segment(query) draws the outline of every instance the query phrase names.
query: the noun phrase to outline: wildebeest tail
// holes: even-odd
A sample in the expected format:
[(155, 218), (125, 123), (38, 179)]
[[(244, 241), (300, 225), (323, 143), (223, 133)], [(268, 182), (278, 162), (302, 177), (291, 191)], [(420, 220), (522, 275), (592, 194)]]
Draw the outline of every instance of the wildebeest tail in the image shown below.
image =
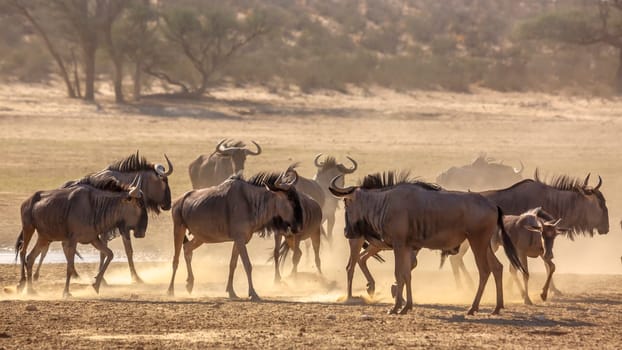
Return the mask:
[(19, 253), (22, 248), (24, 241), (24, 236), (23, 229), (22, 229), (17, 239), (15, 246), (15, 262), (17, 262)]
[[(386, 260), (378, 253), (377, 253), (372, 256), (372, 257), (376, 260), (382, 263), (386, 262)], [(367, 249), (369, 246), (369, 244), (366, 240), (363, 244), (362, 248), (365, 249)]]
[(286, 240), (285, 241), (284, 239), (279, 248), (279, 263), (281, 266), (281, 268), (284, 264), (284, 262), (289, 252), (289, 246)]
[(519, 259), (514, 245), (510, 237), (506, 231), (504, 226), (503, 219), (503, 213), (500, 207), (496, 207), (498, 208), (498, 226), (501, 231), (501, 233), (504, 250), (511, 264), (517, 269), (528, 276), (528, 273), (525, 268), (522, 264)]

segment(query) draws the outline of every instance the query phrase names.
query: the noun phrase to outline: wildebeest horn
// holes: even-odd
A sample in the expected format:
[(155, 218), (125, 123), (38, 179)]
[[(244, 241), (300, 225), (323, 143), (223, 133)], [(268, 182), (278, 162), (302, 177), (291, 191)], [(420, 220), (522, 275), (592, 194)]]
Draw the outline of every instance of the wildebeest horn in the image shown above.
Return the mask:
[(349, 195), (350, 194), (356, 190), (356, 187), (352, 186), (345, 188), (340, 188), (336, 185), (336, 181), (341, 177), (343, 177), (343, 175), (338, 175), (332, 179), (329, 185), (329, 189), (333, 195), (340, 197)]
[(255, 156), (261, 154), (262, 150), (262, 149), (259, 144), (254, 141), (250, 141), (256, 146), (257, 150), (256, 152), (253, 152), (247, 149), (245, 151), (247, 155), (251, 155)]
[(220, 140), (216, 147), (216, 152), (221, 153), (225, 151), (226, 150), (221, 149), (221, 147), (227, 140), (228, 139), (223, 139), (221, 140)]
[(598, 183), (594, 188), (594, 190), (598, 190), (602, 184), (602, 179), (600, 175), (598, 177), (599, 179)]
[(521, 168), (519, 169), (514, 168), (514, 172), (517, 174), (521, 174), (524, 169), (524, 164), (519, 160)]
[(558, 225), (561, 221), (563, 219), (559, 218), (557, 220), (553, 221), (544, 222), (546, 223), (544, 224), (550, 226), (554, 227)]
[(140, 187), (141, 185), (142, 179), (143, 178), (138, 175), (137, 175), (130, 186), (129, 195), (130, 197), (139, 198), (141, 197), (141, 191)]
[(317, 154), (314, 160), (314, 163), (316, 167), (321, 168), (324, 164), (324, 162), (320, 163), (321, 162), (318, 162), (320, 157), (322, 156), (322, 153), (318, 153), (320, 154)]
[(347, 168), (341, 164), (339, 164), (339, 169), (342, 173), (346, 174), (350, 174), (354, 172), (357, 169), (358, 165), (356, 161), (350, 157), (348, 156), (345, 157), (350, 160), (352, 162), (353, 166), (352, 168)]
[(583, 184), (583, 188), (587, 187), (588, 183), (591, 173), (588, 173), (585, 179)]
[(163, 165), (161, 164), (156, 164), (154, 167), (154, 169), (159, 175), (164, 176), (169, 176), (172, 174), (173, 170), (173, 165), (165, 153), (164, 156), (167, 162), (169, 170), (167, 171), (165, 171), (165, 169)]

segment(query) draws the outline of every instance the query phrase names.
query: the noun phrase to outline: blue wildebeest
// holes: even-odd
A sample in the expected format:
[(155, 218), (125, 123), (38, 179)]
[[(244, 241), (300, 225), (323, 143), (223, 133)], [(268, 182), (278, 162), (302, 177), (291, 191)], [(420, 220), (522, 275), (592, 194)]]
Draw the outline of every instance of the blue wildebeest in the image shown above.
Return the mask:
[[(21, 210), (22, 229), (16, 244), (16, 250), (19, 254), (21, 262), (21, 278), (17, 289), (22, 290), (26, 282), (28, 292), (32, 292), (32, 270), (34, 261), (41, 250), (54, 241), (62, 241), (64, 251), (67, 261), (66, 281), (63, 296), (70, 296), (69, 289), (70, 279), (74, 271), (74, 261), (77, 243), (90, 244), (106, 256), (93, 285), (97, 293), (105, 272), (114, 255), (101, 239), (109, 233), (117, 230), (127, 238), (132, 230), (137, 237), (144, 236), (148, 222), (147, 210), (140, 188), (140, 177), (137, 176), (129, 188), (121, 184), (116, 179), (87, 179), (72, 187), (37, 192), (22, 203)], [(37, 241), (26, 260), (26, 249), (36, 229), (38, 236)]]
[(197, 189), (215, 186), (219, 184), (234, 174), (243, 173), (246, 157), (249, 155), (255, 156), (261, 154), (262, 150), (259, 144), (254, 141), (250, 141), (258, 148), (255, 152), (249, 150), (243, 142), (223, 139), (217, 145), (213, 153), (209, 155), (201, 155), (189, 164), (189, 174), (193, 189)]
[[(321, 236), (325, 235), (321, 226), (322, 218), (322, 214), (320, 205), (308, 195), (304, 193), (297, 187), (299, 194), (303, 215), (303, 224), (298, 234), (294, 234), (287, 232), (274, 232), (275, 245), (273, 255), (275, 267), (275, 283), (281, 280), (279, 268), (279, 262), (283, 263), (289, 251), (293, 249), (293, 264), (292, 273), (294, 276), (297, 272), (297, 268), (301, 258), (302, 252), (299, 246), (302, 240), (310, 239), (313, 247), (315, 258), (315, 262), (317, 270), (321, 275), (321, 261), (319, 257)], [(280, 241), (284, 237), (286, 241)]]
[[(399, 174), (390, 172), (382, 174), (367, 175), (359, 186), (341, 188), (335, 185), (336, 178), (330, 183), (330, 191), (336, 196), (344, 198), (345, 206), (346, 233), (350, 246), (350, 257), (347, 269), (348, 298), (352, 298), (352, 276), (363, 244), (366, 240), (375, 245), (392, 247), (395, 258), (395, 275), (397, 282), (394, 307), (388, 312), (406, 314), (412, 307), (411, 274), (413, 250), (424, 248), (444, 250), (456, 248), (466, 239), (472, 246), (479, 272), (480, 282), (474, 301), (468, 313), (472, 314), (478, 310), (487, 279), (492, 271), (495, 280), (497, 297), (496, 307), (492, 313), (497, 314), (503, 306), (502, 266), (491, 249), (490, 240), (497, 230), (501, 229), (505, 252), (512, 264), (524, 272), (512, 243), (503, 226), (501, 209), (479, 194), (462, 192), (446, 191), (435, 185), (409, 179), (408, 173)], [(403, 290), (406, 285), (406, 302), (404, 305)]]
[[(335, 158), (331, 156), (327, 156), (324, 161), (320, 161), (322, 155), (321, 153), (315, 156), (314, 163), (318, 171), (317, 172), (313, 179), (319, 184), (325, 195), (324, 194), (325, 199), (322, 207), (323, 223), (325, 220), (327, 224), (326, 231), (329, 240), (332, 240), (332, 233), (335, 222), (335, 215), (339, 200), (332, 196), (328, 188), (331, 181), (332, 180), (340, 175), (352, 174), (357, 169), (358, 165), (356, 161), (350, 157), (346, 156), (347, 159), (352, 163), (352, 167), (348, 168), (342, 164), (337, 162)], [(342, 176), (338, 178), (336, 185), (340, 186), (344, 186), (344, 177)]]
[(470, 164), (458, 167), (452, 167), (439, 175), (436, 180), (438, 184), (447, 189), (456, 190), (474, 190), (476, 191), (490, 189), (503, 188), (522, 180), (522, 172), (525, 166), (520, 162), (521, 167), (518, 169), (502, 164), (502, 162), (496, 163), (483, 154), (478, 157)]
[[(297, 180), (297, 174), (293, 169), (280, 174), (274, 173), (260, 173), (247, 180), (235, 175), (217, 186), (187, 192), (174, 202), (172, 210), (175, 252), (172, 265), (173, 273), (168, 291), (169, 295), (174, 295), (174, 282), (182, 244), (188, 272), (186, 288), (189, 293), (193, 290), (194, 280), (191, 264), (193, 250), (205, 243), (216, 243), (234, 241), (229, 268), (229, 276), (226, 290), (231, 298), (237, 298), (233, 288), (233, 277), (239, 256), (246, 272), (251, 300), (260, 300), (252, 284), (252, 268), (246, 247), (253, 233), (262, 231), (279, 232), (290, 230), (296, 235), (304, 224), (301, 202), (294, 185)], [(187, 240), (186, 231), (193, 236), (192, 240)]]
[[(551, 279), (556, 267), (553, 262), (553, 251), (554, 241), (557, 235), (566, 231), (565, 229), (557, 227), (561, 219), (555, 219), (541, 208), (535, 208), (519, 215), (505, 215), (503, 219), (505, 228), (515, 247), (519, 258), (526, 272), (528, 272), (528, 257), (534, 258), (541, 257), (547, 266), (547, 277), (541, 295), (542, 300), (546, 300)], [(522, 289), (514, 268), (510, 265), (510, 271), (519, 288), (526, 304), (531, 306), (532, 302), (528, 294), (528, 286), (529, 274), (523, 273), (524, 289)], [(491, 243), (495, 252), (502, 243), (498, 234), (492, 237)]]
[[(88, 175), (82, 179), (70, 181), (65, 183), (61, 188), (67, 188), (81, 184), (85, 182), (94, 181), (105, 179), (112, 177), (122, 184), (128, 185), (138, 176), (140, 179), (140, 187), (147, 210), (152, 213), (159, 214), (161, 210), (170, 210), (171, 206), (171, 192), (168, 181), (168, 177), (173, 173), (173, 164), (165, 154), (164, 156), (168, 166), (168, 170), (161, 164), (156, 164), (148, 162), (145, 157), (141, 157), (138, 152), (111, 164), (101, 171)], [(138, 275), (135, 268), (133, 257), (133, 251), (130, 236), (122, 236), (123, 243), (128, 262), (129, 268), (131, 273), (132, 281), (142, 283), (142, 279)], [(37, 281), (42, 263), (48, 251), (49, 246), (45, 246), (41, 251), (41, 256), (39, 264), (33, 278)], [(112, 235), (102, 237), (102, 240), (106, 246), (109, 241), (117, 236)], [(100, 266), (103, 264), (105, 256), (101, 253), (100, 258)], [(134, 236), (140, 238), (144, 238), (144, 233)]]
[[(562, 219), (558, 226), (565, 228), (564, 232), (572, 240), (576, 234), (586, 234), (593, 237), (595, 229), (600, 234), (607, 234), (609, 230), (608, 210), (605, 198), (600, 189), (602, 182), (600, 176), (596, 186), (592, 188), (588, 185), (590, 174), (583, 181), (564, 175), (554, 177), (548, 184), (539, 178), (538, 170), (536, 169), (533, 180), (527, 179), (517, 183), (508, 188), (481, 192), (482, 195), (498, 205), (505, 214), (518, 215), (532, 208), (540, 207), (553, 217)], [(456, 282), (460, 287), (460, 269), (464, 272), (468, 281), (470, 278), (463, 263), (463, 257), (468, 250), (468, 245), (463, 244), (460, 248), (459, 253), (449, 257)], [(561, 294), (551, 279), (550, 290), (557, 294)]]

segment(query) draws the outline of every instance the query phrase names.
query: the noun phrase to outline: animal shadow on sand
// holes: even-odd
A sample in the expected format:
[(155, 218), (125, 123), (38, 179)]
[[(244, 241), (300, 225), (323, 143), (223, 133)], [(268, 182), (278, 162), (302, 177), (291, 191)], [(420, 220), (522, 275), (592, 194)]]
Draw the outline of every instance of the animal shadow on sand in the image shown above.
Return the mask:
[(506, 315), (489, 317), (485, 314), (480, 313), (479, 316), (473, 317), (467, 317), (463, 314), (456, 314), (449, 316), (432, 316), (432, 318), (447, 322), (493, 325), (524, 327), (552, 327), (556, 326), (571, 327), (589, 327), (596, 326), (595, 324), (574, 319), (551, 319), (538, 315), (526, 315), (507, 313)]

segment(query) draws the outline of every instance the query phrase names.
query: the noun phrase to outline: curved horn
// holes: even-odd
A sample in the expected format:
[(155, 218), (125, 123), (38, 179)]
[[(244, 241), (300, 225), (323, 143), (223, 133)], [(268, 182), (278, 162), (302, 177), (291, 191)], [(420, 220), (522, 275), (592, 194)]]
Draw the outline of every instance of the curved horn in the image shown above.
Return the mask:
[(583, 184), (583, 188), (587, 187), (588, 183), (591, 173), (588, 173), (585, 179)]
[(165, 153), (164, 156), (167, 162), (169, 169), (167, 172), (165, 168), (162, 164), (155, 164), (154, 166), (154, 170), (161, 176), (168, 176), (172, 174), (173, 170), (173, 165)]
[(226, 150), (222, 149), (221, 150), (221, 146), (228, 140), (226, 139), (221, 139), (214, 150), (218, 153), (222, 153)]
[(352, 162), (353, 166), (352, 168), (346, 168), (341, 164), (340, 163), (339, 170), (345, 174), (350, 174), (354, 172), (358, 167), (358, 165), (356, 161), (350, 157), (348, 156), (345, 157)]
[(250, 141), (256, 146), (257, 150), (256, 152), (253, 152), (247, 149), (245, 151), (247, 155), (251, 155), (256, 156), (261, 154), (262, 153), (262, 149), (259, 144), (254, 141)]
[(129, 194), (130, 197), (139, 198), (141, 197), (141, 190), (140, 185), (141, 187), (142, 178), (138, 174), (133, 181), (128, 194)]
[(556, 226), (561, 222), (562, 218), (558, 218), (557, 220), (553, 221), (549, 221), (545, 222), (545, 225), (551, 226), (555, 227)]
[(520, 169), (516, 169), (516, 168), (513, 169), (516, 174), (521, 174), (524, 169), (524, 164), (519, 159), (520, 165)]
[(602, 179), (600, 175), (598, 177), (599, 181), (598, 179), (598, 183), (594, 188), (594, 190), (598, 190), (602, 184)]
[(321, 168), (324, 164), (324, 162), (320, 163), (318, 162), (320, 157), (322, 156), (322, 153), (318, 153), (320, 154), (317, 154), (314, 160), (314, 163), (316, 167)]
[(167, 162), (168, 168), (169, 168), (167, 172), (164, 173), (165, 176), (170, 176), (173, 172), (173, 165), (171, 161), (169, 159), (165, 153), (164, 156)]
[(336, 184), (336, 182), (339, 178), (345, 176), (343, 175), (338, 175), (332, 179), (329, 185), (329, 189), (333, 195), (340, 197), (346, 196), (351, 194), (352, 193), (356, 190), (356, 187), (352, 186), (345, 188), (339, 188)]

